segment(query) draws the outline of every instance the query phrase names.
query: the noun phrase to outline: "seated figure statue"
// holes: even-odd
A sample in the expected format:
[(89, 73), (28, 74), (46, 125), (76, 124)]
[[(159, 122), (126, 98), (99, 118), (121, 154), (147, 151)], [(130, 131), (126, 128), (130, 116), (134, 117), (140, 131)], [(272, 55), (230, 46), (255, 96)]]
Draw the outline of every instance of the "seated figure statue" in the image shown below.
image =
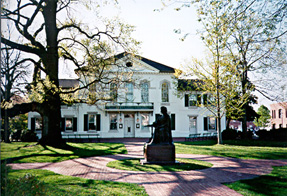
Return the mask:
[(171, 130), (171, 121), (170, 117), (167, 113), (167, 108), (163, 106), (162, 105), (161, 110), (162, 115), (151, 125), (148, 126), (155, 127), (155, 130), (150, 142), (150, 144), (171, 144), (173, 143), (172, 139)]

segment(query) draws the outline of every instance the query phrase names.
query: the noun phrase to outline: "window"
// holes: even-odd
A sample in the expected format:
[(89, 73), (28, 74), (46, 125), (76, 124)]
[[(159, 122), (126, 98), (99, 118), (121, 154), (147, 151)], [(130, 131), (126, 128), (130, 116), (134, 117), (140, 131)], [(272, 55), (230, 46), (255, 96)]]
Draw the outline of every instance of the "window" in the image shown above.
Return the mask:
[(195, 94), (191, 94), (189, 97), (189, 106), (196, 106), (197, 104), (197, 95)]
[(212, 131), (216, 130), (216, 118), (214, 117), (204, 117), (204, 131), (210, 131), (214, 130)]
[(114, 100), (116, 100), (118, 95), (117, 94), (117, 84), (115, 83), (111, 83), (110, 86), (110, 97)]
[(141, 113), (141, 130), (147, 130), (148, 132), (149, 128), (150, 127), (144, 127), (148, 125), (149, 125), (149, 115), (145, 113)]
[(35, 118), (35, 129), (38, 130), (42, 130), (42, 119), (40, 116), (39, 118)]
[(110, 130), (117, 130), (117, 114), (110, 114)]
[(31, 130), (34, 131), (38, 130), (42, 130), (42, 117), (34, 117), (36, 118), (31, 118)]
[(85, 114), (84, 117), (84, 131), (100, 131), (100, 114)]
[(73, 117), (63, 117), (65, 118), (61, 118), (61, 122), (60, 127), (62, 132), (68, 131), (67, 132), (71, 131), (76, 132), (77, 130), (77, 118)]
[(276, 110), (273, 110), (272, 118), (275, 119), (276, 117)]
[(126, 83), (126, 101), (129, 102), (133, 102), (133, 84), (131, 83)]
[(72, 130), (73, 128), (73, 118), (66, 118), (65, 121), (65, 130)]
[[(201, 95), (199, 94), (185, 94), (185, 107), (196, 106), (201, 104)], [(203, 101), (207, 102), (207, 95), (206, 97), (205, 95), (206, 99), (206, 100)]]
[(141, 82), (141, 102), (145, 103), (149, 102), (149, 84), (147, 82), (143, 82), (142, 84)]
[(169, 93), (168, 84), (169, 83), (165, 82), (163, 84), (162, 82), (161, 91), (162, 89), (161, 95), (162, 93), (162, 102), (169, 102)]
[(89, 88), (90, 92), (92, 93), (96, 92), (96, 83), (94, 83), (90, 85)]
[(278, 114), (279, 118), (282, 118), (282, 109), (279, 109)]

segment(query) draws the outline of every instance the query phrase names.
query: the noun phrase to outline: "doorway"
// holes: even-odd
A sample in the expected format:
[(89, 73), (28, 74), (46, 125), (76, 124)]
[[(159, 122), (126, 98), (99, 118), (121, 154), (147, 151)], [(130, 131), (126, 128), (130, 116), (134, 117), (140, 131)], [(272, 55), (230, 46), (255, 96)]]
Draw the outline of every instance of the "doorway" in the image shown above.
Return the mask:
[(189, 132), (192, 134), (197, 134), (197, 117), (193, 116), (189, 116)]
[(134, 125), (135, 123), (134, 118), (134, 114), (125, 114), (124, 117), (125, 117), (124, 120), (124, 137), (135, 137), (135, 130)]

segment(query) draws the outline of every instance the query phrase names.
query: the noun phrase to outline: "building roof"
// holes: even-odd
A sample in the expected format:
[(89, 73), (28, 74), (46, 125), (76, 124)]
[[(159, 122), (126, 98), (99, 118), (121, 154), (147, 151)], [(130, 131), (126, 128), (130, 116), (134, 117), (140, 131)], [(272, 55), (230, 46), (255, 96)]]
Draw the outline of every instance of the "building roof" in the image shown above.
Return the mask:
[(78, 86), (79, 85), (79, 81), (76, 79), (59, 79), (59, 86), (63, 88), (73, 88)]
[[(175, 69), (166, 65), (159, 63), (138, 55), (135, 55), (135, 57), (147, 64), (155, 68), (156, 69), (157, 69), (162, 73), (174, 73), (175, 71)], [(128, 55), (130, 53), (124, 52), (122, 53), (121, 53), (115, 56), (116, 59), (120, 59)]]
[(178, 82), (178, 90), (183, 91), (191, 91), (200, 90), (201, 85), (203, 85), (203, 81), (196, 79), (179, 79)]

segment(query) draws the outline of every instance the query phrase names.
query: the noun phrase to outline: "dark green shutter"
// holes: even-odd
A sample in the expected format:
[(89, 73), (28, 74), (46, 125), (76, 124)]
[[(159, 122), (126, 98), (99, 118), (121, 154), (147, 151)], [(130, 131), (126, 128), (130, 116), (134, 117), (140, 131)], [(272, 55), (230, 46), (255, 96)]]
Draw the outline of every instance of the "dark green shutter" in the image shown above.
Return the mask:
[(171, 114), (171, 130), (175, 130), (175, 114)]
[(31, 131), (33, 131), (34, 133), (35, 129), (35, 125), (36, 121), (35, 118), (31, 118)]
[(206, 107), (207, 103), (207, 94), (204, 94), (203, 97), (203, 103)]
[(73, 119), (73, 132), (77, 132), (77, 118), (75, 116)]
[(96, 127), (97, 125), (96, 130), (99, 131), (101, 130), (101, 115), (99, 114), (96, 115), (96, 122), (97, 120), (96, 124), (97, 122)]
[(64, 132), (65, 130), (65, 118), (61, 118), (60, 127), (61, 132)]
[(201, 95), (199, 94), (197, 94), (197, 104), (198, 106), (201, 105)]
[(206, 117), (204, 117), (204, 131), (208, 131), (208, 118)]
[(88, 131), (88, 114), (84, 114), (84, 131)]
[(188, 107), (189, 105), (189, 95), (187, 94), (185, 94), (185, 107)]

